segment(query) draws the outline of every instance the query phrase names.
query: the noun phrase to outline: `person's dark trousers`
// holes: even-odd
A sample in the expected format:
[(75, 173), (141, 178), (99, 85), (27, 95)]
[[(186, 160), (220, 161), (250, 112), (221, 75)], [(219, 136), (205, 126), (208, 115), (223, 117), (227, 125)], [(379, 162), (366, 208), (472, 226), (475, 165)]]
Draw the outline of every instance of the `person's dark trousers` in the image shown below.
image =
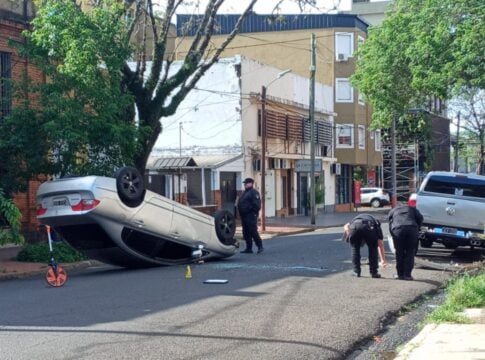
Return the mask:
[(411, 277), (411, 274), (414, 267), (414, 259), (418, 244), (418, 228), (411, 226), (406, 226), (393, 229), (392, 234), (395, 250), (397, 277)]
[(263, 249), (262, 240), (258, 232), (257, 225), (257, 215), (250, 214), (242, 217), (243, 236), (246, 242), (246, 249), (252, 250), (253, 239), (258, 249)]
[(246, 215), (245, 217), (241, 217), (243, 236), (243, 237), (246, 243), (246, 250), (252, 250), (252, 242), (253, 244), (251, 233), (248, 222), (247, 217)]
[(364, 238), (365, 234), (358, 234), (352, 236), (351, 244), (353, 271), (360, 275), (361, 273), (361, 255), (360, 253), (362, 240), (363, 238), (367, 245), (369, 254), (369, 262), (370, 274), (374, 275), (378, 273), (378, 240), (375, 236), (371, 235), (365, 237)]

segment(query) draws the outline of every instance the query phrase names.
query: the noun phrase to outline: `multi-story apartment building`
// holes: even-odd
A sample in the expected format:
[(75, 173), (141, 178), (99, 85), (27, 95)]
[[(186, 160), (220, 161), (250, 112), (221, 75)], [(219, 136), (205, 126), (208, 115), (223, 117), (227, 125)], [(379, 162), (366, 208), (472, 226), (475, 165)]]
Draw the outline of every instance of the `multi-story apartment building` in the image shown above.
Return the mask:
[[(315, 33), (317, 50), (316, 81), (334, 88), (333, 92), (335, 117), (335, 143), (337, 163), (332, 169), (336, 174), (336, 209), (342, 211), (350, 210), (352, 202), (352, 182), (356, 173), (365, 178), (371, 184), (379, 185), (382, 161), (380, 137), (380, 132), (370, 131), (371, 110), (358, 93), (350, 84), (350, 77), (355, 70), (356, 60), (354, 54), (359, 45), (366, 40), (368, 24), (355, 15), (340, 14), (332, 15), (263, 15), (251, 14), (243, 23), (240, 32), (224, 52), (223, 56), (231, 56), (241, 54), (247, 57), (281, 69), (291, 69), (293, 73), (309, 78), (310, 61), (310, 35)], [(183, 58), (190, 45), (197, 28), (197, 15), (177, 15), (176, 57)], [(211, 40), (215, 48), (223, 42), (227, 35), (235, 26), (239, 15), (218, 15), (216, 19), (216, 32)]]
[(383, 1), (359, 0), (352, 0), (351, 6), (351, 10), (347, 13), (356, 15), (360, 17), (367, 22), (370, 26), (378, 25), (382, 22), (385, 16), (385, 12), (389, 10), (392, 0)]

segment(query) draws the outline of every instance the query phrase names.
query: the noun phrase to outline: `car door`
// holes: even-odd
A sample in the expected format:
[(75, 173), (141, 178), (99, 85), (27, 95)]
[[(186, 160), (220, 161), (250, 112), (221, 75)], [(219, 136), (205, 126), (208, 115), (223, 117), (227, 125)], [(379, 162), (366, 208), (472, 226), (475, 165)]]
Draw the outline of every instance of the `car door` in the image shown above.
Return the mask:
[(215, 226), (213, 218), (201, 212), (181, 204), (175, 203), (173, 210), (173, 217), (170, 232), (171, 236), (176, 240), (189, 245), (200, 243), (204, 243), (206, 244), (210, 241), (212, 233), (215, 232)]
[(370, 192), (372, 192), (372, 189), (362, 189), (361, 194), (361, 203), (366, 204), (370, 203)]
[(164, 237), (170, 237), (173, 215), (173, 202), (170, 200), (160, 195), (149, 192), (147, 192), (144, 203), (135, 215), (132, 217), (130, 222), (133, 227), (145, 232), (149, 232), (157, 236)]

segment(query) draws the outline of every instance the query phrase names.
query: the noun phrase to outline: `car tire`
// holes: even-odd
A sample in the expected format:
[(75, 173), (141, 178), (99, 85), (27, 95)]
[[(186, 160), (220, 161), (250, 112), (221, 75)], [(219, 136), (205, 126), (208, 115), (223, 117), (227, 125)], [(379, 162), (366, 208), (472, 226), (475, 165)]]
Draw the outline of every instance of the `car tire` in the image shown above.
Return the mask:
[(380, 208), (381, 206), (381, 201), (377, 198), (373, 199), (372, 199), (370, 203), (373, 208)]
[(457, 248), (458, 246), (457, 244), (451, 243), (444, 243), (445, 248), (448, 249), (453, 250)]
[(420, 238), (420, 246), (424, 248), (431, 248), (433, 243), (433, 241), (432, 240), (427, 238), (423, 236), (423, 237)]
[(115, 174), (117, 191), (118, 195), (120, 199), (126, 206), (131, 207), (136, 207), (140, 205), (143, 201), (145, 196), (146, 191), (143, 178), (137, 169), (133, 167), (124, 167), (117, 170)]
[(218, 238), (220, 242), (226, 245), (231, 245), (235, 244), (234, 237), (236, 229), (236, 220), (234, 215), (230, 212), (226, 210), (218, 210), (214, 215), (215, 227), (216, 233)]

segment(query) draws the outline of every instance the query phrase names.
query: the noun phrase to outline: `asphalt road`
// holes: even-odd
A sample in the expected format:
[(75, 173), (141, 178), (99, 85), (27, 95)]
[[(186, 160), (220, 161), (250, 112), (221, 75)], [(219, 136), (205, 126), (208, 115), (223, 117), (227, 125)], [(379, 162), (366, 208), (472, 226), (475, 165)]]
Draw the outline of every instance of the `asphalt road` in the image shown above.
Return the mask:
[[(185, 279), (185, 267), (181, 266), (138, 270), (127, 270), (104, 266), (73, 273), (66, 286), (56, 289), (47, 287), (40, 278), (0, 282), (0, 359), (246, 359), (341, 359), (380, 331), (387, 318), (422, 294), (438, 288), (450, 274), (439, 270), (415, 269), (415, 282), (406, 282), (392, 279), (394, 268), (382, 269), (383, 279), (371, 279), (365, 265), (362, 278), (350, 277), (350, 248), (340, 241), (341, 234), (331, 229), (302, 235), (281, 237), (265, 241), (266, 252), (259, 255), (237, 255), (230, 259), (192, 266), (193, 279)], [(206, 279), (228, 279), (228, 284), (202, 284)]]

